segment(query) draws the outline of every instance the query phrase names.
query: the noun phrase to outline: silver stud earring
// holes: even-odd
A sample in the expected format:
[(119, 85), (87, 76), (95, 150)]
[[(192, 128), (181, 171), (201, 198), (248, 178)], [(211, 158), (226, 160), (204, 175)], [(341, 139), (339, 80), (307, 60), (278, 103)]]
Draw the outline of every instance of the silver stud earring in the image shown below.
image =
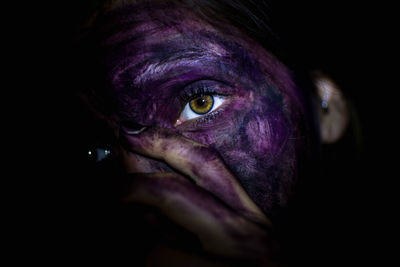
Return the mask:
[(329, 105), (327, 101), (326, 100), (322, 100), (321, 103), (321, 107), (324, 112), (327, 112), (329, 107)]

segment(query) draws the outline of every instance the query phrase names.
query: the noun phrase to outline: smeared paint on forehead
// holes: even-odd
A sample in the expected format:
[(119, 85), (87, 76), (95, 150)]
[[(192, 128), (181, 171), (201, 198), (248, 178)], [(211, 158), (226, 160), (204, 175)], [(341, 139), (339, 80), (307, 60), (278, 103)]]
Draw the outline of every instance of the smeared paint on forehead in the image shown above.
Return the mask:
[[(109, 68), (117, 68), (116, 72), (132, 62), (150, 61), (155, 58), (154, 64), (161, 62), (176, 52), (192, 54), (191, 58), (205, 56), (204, 52), (211, 53), (218, 57), (234, 57), (239, 55), (229, 53), (235, 47), (240, 47), (246, 51), (251, 51), (251, 53), (261, 66), (260, 69), (268, 75), (271, 81), (279, 87), (283, 86), (290, 87), (294, 85), (286, 84), (292, 80), (288, 76), (289, 72), (276, 58), (239, 30), (229, 25), (223, 25), (218, 29), (201, 20), (192, 12), (185, 8), (157, 3), (152, 4), (124, 6), (111, 12), (103, 21), (103, 25), (108, 25), (102, 30), (104, 47), (109, 56), (106, 61)], [(249, 65), (253, 63), (248, 56), (245, 60)], [(153, 55), (149, 57), (150, 48)], [(118, 54), (123, 54), (123, 58), (119, 57)]]

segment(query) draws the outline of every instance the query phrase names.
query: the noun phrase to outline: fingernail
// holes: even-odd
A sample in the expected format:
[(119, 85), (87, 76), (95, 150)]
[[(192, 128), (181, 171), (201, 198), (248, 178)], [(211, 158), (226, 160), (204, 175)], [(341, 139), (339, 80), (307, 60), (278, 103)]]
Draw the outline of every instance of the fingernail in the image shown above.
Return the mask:
[(137, 123), (133, 121), (122, 121), (120, 125), (120, 129), (124, 132), (128, 134), (135, 135), (139, 134), (148, 128), (148, 127)]

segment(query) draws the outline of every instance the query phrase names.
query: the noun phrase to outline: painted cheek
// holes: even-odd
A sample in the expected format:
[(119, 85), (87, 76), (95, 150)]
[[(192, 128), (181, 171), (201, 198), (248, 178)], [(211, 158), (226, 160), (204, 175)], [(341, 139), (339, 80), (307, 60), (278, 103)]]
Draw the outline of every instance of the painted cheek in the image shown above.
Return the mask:
[(253, 119), (249, 121), (246, 127), (246, 131), (247, 143), (255, 156), (267, 158), (270, 163), (281, 154), (284, 147), (288, 139), (289, 134), (291, 130), (291, 126), (286, 122), (285, 117), (278, 113), (279, 114), (272, 114), (269, 116), (264, 116), (260, 114), (254, 115)]
[(271, 147), (270, 141), (270, 132), (271, 132), (269, 124), (266, 118), (259, 116), (257, 116), (251, 121), (247, 124), (246, 133), (249, 142), (252, 146), (252, 150), (254, 151), (256, 155), (261, 155), (267, 153), (269, 148)]

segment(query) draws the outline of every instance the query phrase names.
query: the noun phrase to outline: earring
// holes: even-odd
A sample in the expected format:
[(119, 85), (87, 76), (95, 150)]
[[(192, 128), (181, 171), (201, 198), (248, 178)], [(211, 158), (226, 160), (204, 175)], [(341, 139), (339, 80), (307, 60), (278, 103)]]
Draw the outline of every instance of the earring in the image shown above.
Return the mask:
[(326, 113), (328, 112), (329, 108), (329, 102), (332, 97), (333, 91), (332, 87), (333, 85), (329, 80), (321, 79), (316, 81), (316, 85), (319, 92), (319, 94), (321, 98), (321, 107), (323, 112)]
[(321, 103), (321, 107), (324, 113), (328, 112), (329, 105), (327, 101), (326, 100), (322, 100)]

